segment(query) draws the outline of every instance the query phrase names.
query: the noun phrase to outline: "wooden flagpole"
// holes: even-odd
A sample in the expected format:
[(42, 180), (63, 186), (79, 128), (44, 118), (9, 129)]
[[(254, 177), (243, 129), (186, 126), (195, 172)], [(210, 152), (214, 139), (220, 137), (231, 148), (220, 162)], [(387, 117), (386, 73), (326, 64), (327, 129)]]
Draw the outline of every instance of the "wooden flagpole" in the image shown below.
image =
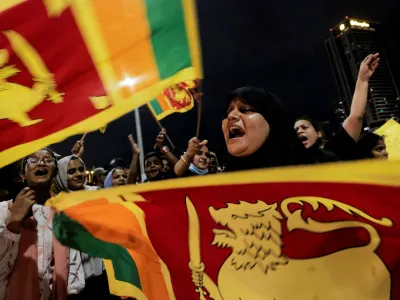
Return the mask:
[[(151, 112), (151, 113), (153, 117), (160, 129), (160, 130), (164, 129), (164, 128), (153, 112)], [(175, 149), (175, 146), (169, 136), (168, 133), (166, 134), (165, 135), (166, 138), (173, 150)]]

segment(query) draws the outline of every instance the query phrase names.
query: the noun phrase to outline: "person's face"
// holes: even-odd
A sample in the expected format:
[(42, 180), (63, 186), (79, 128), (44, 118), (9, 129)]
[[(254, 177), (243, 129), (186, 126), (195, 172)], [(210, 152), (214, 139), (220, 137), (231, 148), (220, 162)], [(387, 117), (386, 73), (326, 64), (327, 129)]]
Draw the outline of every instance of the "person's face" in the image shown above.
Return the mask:
[(46, 150), (41, 150), (32, 154), (28, 157), (26, 165), (25, 164), (24, 174), (22, 174), (22, 179), (26, 181), (27, 185), (32, 188), (34, 187), (51, 185), (54, 177), (56, 176), (56, 163), (52, 155)]
[(371, 152), (374, 157), (374, 158), (379, 159), (388, 159), (388, 153), (386, 149), (386, 145), (384, 141), (385, 140), (379, 140), (377, 144), (372, 150)]
[(83, 189), (85, 183), (86, 175), (86, 171), (84, 166), (82, 162), (78, 159), (74, 159), (69, 162), (68, 166), (67, 175), (67, 179), (68, 189), (72, 191), (75, 191)]
[(294, 128), (298, 136), (302, 142), (303, 144), (307, 149), (313, 146), (316, 142), (321, 136), (321, 134), (316, 131), (316, 130), (310, 122), (306, 120), (299, 120), (295, 123)]
[(227, 118), (224, 119), (222, 123), (222, 129), (227, 147), (230, 154), (237, 157), (243, 157), (248, 156), (254, 153), (264, 144), (270, 133), (270, 127), (268, 123), (261, 114), (257, 113), (254, 108), (249, 105), (244, 101), (240, 99), (235, 99), (230, 104), (227, 111)]
[(158, 157), (154, 156), (147, 159), (146, 158), (145, 165), (145, 171), (146, 175), (149, 180), (152, 180), (160, 176), (161, 176), (161, 174), (163, 167), (161, 160)]
[(112, 186), (119, 186), (126, 185), (127, 175), (126, 171), (121, 169), (115, 169), (112, 175)]
[(210, 164), (209, 169), (210, 173), (217, 173), (218, 171), (218, 166), (216, 156), (212, 154), (210, 157)]
[(163, 159), (162, 162), (163, 166), (163, 170), (161, 170), (165, 173), (167, 173), (171, 170), (170, 165), (167, 159)]
[(208, 169), (208, 168), (210, 164), (209, 151), (207, 147), (205, 146), (204, 145), (201, 149), (201, 153), (195, 155), (195, 156), (193, 160), (193, 164), (198, 168), (202, 170)]
[(98, 179), (97, 186), (98, 186), (102, 188), (104, 188), (104, 183), (106, 176), (107, 175), (101, 175), (97, 177), (99, 178)]

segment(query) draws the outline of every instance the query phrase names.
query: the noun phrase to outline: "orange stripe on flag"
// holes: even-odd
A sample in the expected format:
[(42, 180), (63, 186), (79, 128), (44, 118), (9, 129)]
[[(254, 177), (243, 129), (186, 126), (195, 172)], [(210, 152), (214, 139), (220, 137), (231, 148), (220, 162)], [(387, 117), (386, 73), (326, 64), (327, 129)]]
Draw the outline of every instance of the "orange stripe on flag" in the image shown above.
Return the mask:
[(163, 93), (161, 94), (157, 97), (157, 100), (159, 104), (163, 111), (164, 112), (170, 109), (170, 104), (169, 106), (167, 102), (166, 102), (164, 98), (164, 94)]
[(137, 1), (120, 1), (98, 0), (93, 2), (94, 7), (103, 38), (107, 46), (115, 72), (119, 81), (127, 80), (127, 85), (132, 84), (132, 87), (123, 87), (123, 94), (124, 98), (131, 96), (134, 91), (141, 90), (159, 81), (159, 74), (157, 65), (155, 59), (151, 41), (151, 34), (147, 18), (145, 3), (141, 0)]
[[(166, 279), (163, 274), (161, 263), (149, 240), (142, 230), (136, 215), (132, 210), (118, 203), (112, 203), (100, 200), (99, 205), (93, 205), (92, 201), (85, 203), (79, 204), (65, 210), (65, 213), (72, 219), (78, 219), (80, 224), (89, 232), (98, 239), (126, 247), (138, 268), (143, 293), (150, 299), (169, 299), (169, 296), (166, 283)], [(134, 205), (132, 202), (128, 205)], [(102, 226), (95, 225), (102, 224)]]

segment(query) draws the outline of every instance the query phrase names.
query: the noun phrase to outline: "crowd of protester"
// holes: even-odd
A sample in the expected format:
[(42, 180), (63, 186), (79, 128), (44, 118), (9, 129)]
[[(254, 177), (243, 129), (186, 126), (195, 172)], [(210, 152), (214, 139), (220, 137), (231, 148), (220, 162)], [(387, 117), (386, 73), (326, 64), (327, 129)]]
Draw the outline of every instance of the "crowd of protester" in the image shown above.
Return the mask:
[(58, 159), (50, 149), (42, 149), (25, 157), (20, 164), (20, 174), (24, 186), (14, 200), (0, 202), (0, 300), (28, 299), (37, 300), (60, 299), (113, 299), (109, 293), (102, 260), (71, 249), (66, 249), (53, 238), (51, 220), (54, 213), (50, 208), (43, 205), (47, 199), (61, 192), (69, 193), (78, 191), (109, 188), (129, 184), (138, 184), (175, 178), (197, 176), (208, 176), (215, 173), (284, 166), (321, 163), (370, 158), (387, 159), (388, 155), (383, 137), (370, 133), (361, 134), (368, 93), (368, 81), (379, 64), (379, 54), (367, 56), (361, 65), (349, 116), (331, 139), (327, 140), (320, 124), (307, 116), (298, 119), (292, 126), (286, 121), (283, 105), (276, 95), (257, 87), (241, 87), (228, 94), (225, 115), (221, 116), (222, 132), (225, 140), (228, 157), (224, 166), (219, 165), (216, 154), (207, 147), (207, 140), (200, 140), (195, 136), (188, 141), (186, 152), (181, 153), (176, 149), (170, 149), (166, 143), (166, 130), (162, 129), (156, 138), (152, 152), (145, 154), (143, 163), (146, 179), (142, 180), (140, 172), (140, 150), (132, 136), (127, 137), (132, 150), (131, 164), (127, 165), (120, 159), (113, 159), (107, 167), (94, 169), (92, 186), (88, 184), (85, 164), (82, 158), (84, 153), (83, 141), (78, 141), (72, 150), (72, 155)]

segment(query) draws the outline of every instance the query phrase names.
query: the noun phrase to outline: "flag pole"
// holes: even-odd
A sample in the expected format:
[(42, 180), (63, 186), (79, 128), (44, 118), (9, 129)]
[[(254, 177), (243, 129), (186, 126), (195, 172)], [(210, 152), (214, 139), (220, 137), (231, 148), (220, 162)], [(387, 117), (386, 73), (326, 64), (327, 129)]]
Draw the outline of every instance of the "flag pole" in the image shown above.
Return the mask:
[(144, 152), (142, 135), (141, 124), (139, 110), (139, 108), (136, 108), (134, 112), (135, 114), (136, 132), (136, 136), (139, 149), (140, 149), (139, 162), (141, 178), (142, 183), (146, 178), (146, 176), (144, 170)]
[(88, 132), (84, 133), (80, 140), (82, 142), (83, 142), (88, 133), (86, 133)]
[(202, 83), (203, 82), (199, 81), (198, 93), (197, 97), (194, 97), (197, 102), (198, 102), (197, 109), (197, 124), (196, 133), (196, 137), (199, 138), (200, 132), (201, 121), (202, 111), (202, 102), (203, 92)]

